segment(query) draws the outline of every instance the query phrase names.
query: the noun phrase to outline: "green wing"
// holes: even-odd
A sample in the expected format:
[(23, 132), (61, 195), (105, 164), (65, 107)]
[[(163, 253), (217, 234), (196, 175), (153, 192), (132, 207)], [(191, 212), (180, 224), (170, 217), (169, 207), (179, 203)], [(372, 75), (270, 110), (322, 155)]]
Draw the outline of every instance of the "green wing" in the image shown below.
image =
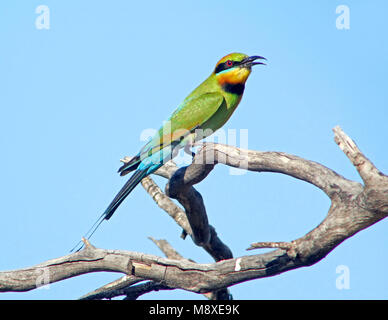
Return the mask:
[(195, 98), (192, 98), (184, 102), (172, 115), (169, 119), (150, 142), (148, 146), (152, 148), (149, 151), (153, 153), (169, 145), (180, 142), (185, 137), (196, 129), (198, 128), (212, 117), (222, 105), (224, 101), (224, 96), (220, 93), (213, 92), (203, 94)]
[(195, 97), (186, 98), (181, 105), (176, 109), (169, 119), (159, 130), (155, 135), (141, 150), (138, 155), (134, 157), (131, 161), (119, 168), (120, 175), (124, 175), (134, 170), (145, 157), (149, 157), (155, 154), (164, 148), (171, 145), (175, 146), (180, 143), (183, 139), (206, 122), (219, 110), (222, 105), (225, 105), (223, 95), (219, 93), (205, 93)]

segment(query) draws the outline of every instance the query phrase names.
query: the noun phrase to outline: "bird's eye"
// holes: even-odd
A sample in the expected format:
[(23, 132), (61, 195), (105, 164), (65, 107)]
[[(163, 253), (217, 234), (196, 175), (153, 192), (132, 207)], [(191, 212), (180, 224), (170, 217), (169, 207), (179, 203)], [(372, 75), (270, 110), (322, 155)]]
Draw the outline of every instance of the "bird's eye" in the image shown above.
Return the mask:
[(226, 61), (226, 66), (231, 67), (233, 65), (233, 61), (229, 60)]

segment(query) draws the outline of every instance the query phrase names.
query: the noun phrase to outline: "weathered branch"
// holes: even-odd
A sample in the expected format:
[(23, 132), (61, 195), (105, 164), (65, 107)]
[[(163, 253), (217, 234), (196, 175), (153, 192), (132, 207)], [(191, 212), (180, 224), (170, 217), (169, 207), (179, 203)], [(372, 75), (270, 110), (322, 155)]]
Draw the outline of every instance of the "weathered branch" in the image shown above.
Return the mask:
[[(50, 283), (86, 273), (98, 271), (108, 271), (119, 272), (145, 279), (153, 280), (164, 287), (179, 288), (198, 293), (204, 293), (224, 288), (237, 283), (251, 279), (271, 275), (275, 271), (290, 269), (292, 264), (285, 265), (281, 262), (287, 258), (283, 252), (280, 256), (275, 252), (254, 256), (247, 256), (236, 259), (230, 259), (210, 264), (199, 264), (188, 261), (168, 259), (141, 253), (117, 250), (105, 250), (88, 246), (83, 250), (61, 258), (50, 260), (33, 267), (0, 273), (0, 291), (26, 291), (36, 288), (41, 273), (40, 270), (45, 269)], [(276, 261), (281, 269), (275, 269), (267, 263)]]
[(290, 242), (257, 242), (259, 243), (254, 243), (246, 250), (251, 250), (263, 248), (279, 248), (288, 251), (294, 248), (294, 244)]
[(150, 240), (156, 245), (157, 245), (160, 250), (164, 253), (167, 258), (177, 260), (183, 260), (191, 262), (195, 262), (195, 261), (188, 259), (185, 258), (174, 249), (166, 240), (162, 239), (158, 240), (151, 237), (149, 237)]
[(125, 296), (124, 300), (135, 300), (140, 296), (147, 293), (154, 291), (165, 290), (170, 290), (175, 289), (154, 281), (147, 281), (147, 282), (139, 284), (139, 285), (129, 287), (124, 290), (123, 289), (123, 294), (125, 294)]
[[(231, 250), (220, 240), (214, 227), (209, 225), (205, 206), (201, 195), (191, 184), (182, 185), (182, 178), (185, 168), (180, 169), (170, 160), (166, 165), (162, 166), (156, 173), (164, 177), (169, 178), (169, 182), (166, 186), (166, 194), (164, 194), (151, 178), (143, 179), (142, 185), (158, 205), (168, 213), (183, 229), (185, 234), (189, 234), (197, 245), (202, 247), (217, 261), (228, 259), (233, 257)], [(185, 209), (184, 211), (176, 205), (169, 197), (176, 199), (180, 202)]]
[[(241, 282), (275, 275), (292, 269), (311, 265), (322, 259), (339, 244), (356, 233), (374, 224), (388, 215), (388, 177), (379, 171), (361, 152), (356, 145), (340, 128), (334, 128), (335, 140), (356, 168), (365, 185), (346, 179), (323, 165), (290, 154), (275, 152), (259, 152), (218, 144), (205, 144), (188, 167), (176, 170), (171, 164), (166, 164), (169, 168), (160, 169), (160, 173), (169, 179), (166, 194), (177, 199), (184, 206), (191, 228), (194, 241), (211, 251), (217, 262), (209, 264), (199, 264), (176, 256), (172, 259), (128, 251), (96, 249), (88, 243), (83, 251), (45, 262), (33, 267), (17, 270), (0, 272), (0, 291), (24, 291), (36, 288), (40, 283), (43, 270), (51, 283), (86, 273), (100, 271), (120, 272), (126, 275), (128, 281), (136, 282), (140, 279), (152, 281), (124, 288), (129, 298), (136, 297), (138, 293), (151, 289), (179, 288), (193, 292), (202, 293), (223, 289)], [(264, 247), (279, 248), (267, 253), (228, 259), (227, 247), (217, 238), (215, 231), (208, 223), (202, 197), (194, 190), (193, 185), (203, 180), (218, 163), (234, 167), (244, 167), (248, 170), (260, 172), (276, 172), (289, 175), (313, 184), (325, 192), (331, 200), (331, 206), (325, 219), (315, 228), (303, 236), (290, 242), (261, 242), (252, 244), (252, 248)], [(159, 194), (153, 198), (160, 204), (167, 203), (160, 190), (153, 189)], [(208, 234), (202, 230), (196, 230), (200, 226), (208, 230)], [(174, 206), (160, 206), (167, 211)], [(209, 158), (215, 161), (211, 163), (202, 161)], [(183, 217), (180, 226), (186, 225)], [(116, 284), (121, 285), (124, 279)], [(173, 217), (178, 217), (178, 212)]]
[(167, 212), (183, 230), (185, 234), (193, 235), (193, 233), (185, 212), (179, 207), (165, 194), (163, 192), (152, 179), (153, 178), (149, 177), (144, 178), (141, 183), (144, 188), (150, 195), (160, 208)]
[(144, 280), (143, 279), (135, 276), (129, 275), (124, 275), (124, 276), (101, 287), (97, 289), (82, 296), (79, 300), (89, 300), (106, 299), (110, 299), (119, 296), (126, 295), (126, 289)]
[(209, 143), (205, 143), (202, 148), (195, 156), (192, 164), (187, 167), (179, 169), (179, 175), (171, 177), (169, 184), (177, 184), (181, 188), (186, 188), (200, 182), (207, 177), (217, 164), (222, 164), (236, 168), (242, 168), (250, 171), (282, 173), (307, 182), (314, 185), (326, 193), (330, 198), (337, 193), (339, 188), (355, 190), (360, 190), (361, 186), (359, 183), (348, 180), (338, 174), (334, 171), (316, 162), (304, 159), (297, 156), (281, 152), (264, 152), (242, 149), (232, 146), (221, 144)]
[[(163, 239), (159, 240), (153, 239), (155, 238), (150, 237), (151, 241), (153, 241), (161, 250), (166, 256), (167, 258), (179, 260), (184, 260), (192, 262), (196, 262), (195, 261), (188, 259), (185, 258), (178, 253), (167, 241)], [(231, 300), (232, 296), (227, 288), (223, 288), (225, 289), (216, 290), (208, 293), (204, 293), (204, 296), (210, 300)]]
[[(185, 212), (170, 199), (157, 185), (151, 177), (147, 177), (142, 180), (142, 185), (159, 207), (168, 213), (183, 230), (182, 237), (184, 238), (188, 233), (194, 240), (202, 232), (201, 225), (193, 223), (197, 236), (193, 232)], [(129, 298), (137, 297), (140, 295), (153, 290), (162, 290), (158, 283), (149, 283), (140, 285), (135, 288), (131, 289), (131, 280), (126, 277), (122, 277), (81, 297), (81, 299), (97, 299), (110, 298), (128, 293)], [(231, 258), (232, 254), (228, 247), (222, 243), (218, 237), (214, 227), (207, 224), (205, 231), (209, 233), (209, 239), (212, 239), (207, 243), (203, 244), (204, 249), (217, 261), (222, 260), (224, 257)], [(158, 174), (166, 178), (172, 177), (178, 169), (174, 162), (170, 161), (157, 171)], [(226, 288), (206, 294), (207, 298), (212, 299), (230, 299), (232, 297)], [(186, 208), (188, 203), (196, 202), (197, 198), (186, 196)], [(200, 207), (202, 211), (201, 218), (205, 217), (207, 221), (206, 211), (202, 202)], [(126, 156), (121, 162), (128, 162), (131, 158)], [(168, 258), (175, 258), (168, 254), (161, 248)], [(159, 246), (162, 242), (153, 242)], [(171, 289), (167, 287), (163, 289)]]

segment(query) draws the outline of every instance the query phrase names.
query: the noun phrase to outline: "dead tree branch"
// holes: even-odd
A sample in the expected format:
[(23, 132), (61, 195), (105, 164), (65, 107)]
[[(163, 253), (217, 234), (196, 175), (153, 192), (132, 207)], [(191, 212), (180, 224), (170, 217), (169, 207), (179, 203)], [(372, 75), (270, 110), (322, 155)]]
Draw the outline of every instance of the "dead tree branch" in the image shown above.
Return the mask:
[[(184, 208), (184, 212), (165, 196), (162, 191), (151, 186), (154, 200), (177, 221), (187, 234), (191, 235), (195, 243), (206, 249), (217, 261), (209, 264), (199, 264), (180, 257), (171, 250), (167, 255), (173, 258), (163, 258), (142, 253), (114, 250), (97, 249), (87, 243), (84, 250), (31, 267), (17, 270), (0, 272), (0, 292), (11, 291), (25, 291), (37, 288), (41, 270), (48, 271), (49, 282), (55, 282), (90, 272), (105, 271), (122, 273), (126, 277), (116, 283), (118, 290), (124, 290), (128, 298), (136, 298), (138, 293), (147, 292), (153, 290), (178, 288), (198, 293), (213, 292), (249, 280), (272, 276), (297, 268), (311, 265), (319, 261), (343, 241), (388, 216), (388, 177), (379, 171), (340, 128), (336, 127), (334, 131), (336, 142), (355, 167), (363, 180), (363, 184), (346, 179), (332, 170), (318, 163), (280, 152), (263, 152), (241, 149), (226, 145), (206, 143), (196, 155), (191, 165), (177, 170), (171, 162), (160, 169), (159, 174), (169, 179), (165, 193), (170, 197), (178, 200)], [(222, 243), (209, 223), (202, 197), (193, 186), (206, 178), (217, 164), (245, 168), (250, 171), (282, 173), (312, 184), (322, 190), (332, 201), (327, 215), (319, 225), (305, 235), (290, 242), (260, 242), (251, 245), (251, 249), (268, 247), (277, 249), (267, 253), (233, 258), (229, 248)], [(135, 285), (140, 279), (151, 281), (144, 284)], [(167, 249), (160, 244), (167, 254)], [(142, 184), (147, 186), (147, 180)]]

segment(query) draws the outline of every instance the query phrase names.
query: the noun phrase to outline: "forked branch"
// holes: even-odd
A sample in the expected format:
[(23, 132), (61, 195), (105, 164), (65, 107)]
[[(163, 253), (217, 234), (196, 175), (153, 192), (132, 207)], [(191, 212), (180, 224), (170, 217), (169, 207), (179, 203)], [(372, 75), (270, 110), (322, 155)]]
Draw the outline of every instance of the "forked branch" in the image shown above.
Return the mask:
[[(227, 292), (225, 288), (244, 281), (272, 276), (293, 269), (314, 264), (323, 258), (339, 244), (356, 233), (385, 218), (388, 214), (388, 177), (378, 170), (349, 137), (338, 126), (334, 130), (336, 142), (360, 174), (363, 184), (346, 179), (332, 170), (318, 163), (280, 152), (262, 152), (242, 149), (220, 144), (206, 143), (196, 155), (191, 165), (178, 169), (173, 162), (169, 162), (159, 169), (156, 173), (169, 179), (165, 193), (149, 178), (143, 180), (142, 184), (158, 205), (172, 217), (183, 230), (184, 234), (190, 235), (195, 243), (209, 252), (216, 262), (207, 264), (199, 264), (182, 257), (170, 246), (165, 243), (154, 241), (168, 257), (166, 258), (135, 252), (97, 249), (87, 243), (84, 250), (28, 268), (17, 270), (0, 272), (0, 291), (24, 291), (36, 288), (41, 275), (41, 270), (47, 271), (49, 283), (91, 272), (104, 271), (123, 273), (124, 277), (89, 294), (83, 298), (108, 298), (118, 295), (125, 295), (131, 299), (151, 290), (174, 289), (178, 288), (198, 293)], [(285, 174), (312, 184), (324, 191), (332, 202), (326, 218), (315, 228), (303, 236), (290, 242), (259, 242), (251, 245), (250, 249), (265, 248), (276, 248), (276, 250), (262, 254), (233, 258), (231, 251), (219, 238), (214, 228), (209, 224), (203, 198), (193, 186), (207, 177), (217, 164), (261, 172), (275, 172)], [(184, 208), (177, 206), (170, 198), (177, 199)], [(142, 284), (136, 284), (140, 281), (149, 281)]]

